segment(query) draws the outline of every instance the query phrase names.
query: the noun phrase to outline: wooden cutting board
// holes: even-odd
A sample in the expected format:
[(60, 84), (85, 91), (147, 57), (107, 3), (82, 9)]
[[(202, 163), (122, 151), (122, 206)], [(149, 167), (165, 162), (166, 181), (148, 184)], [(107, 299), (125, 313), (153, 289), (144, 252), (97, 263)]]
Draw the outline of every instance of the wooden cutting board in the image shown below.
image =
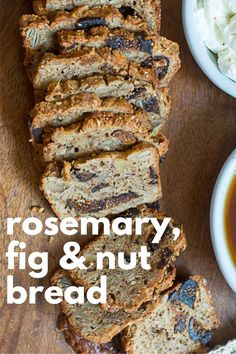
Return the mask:
[[(221, 321), (221, 325), (214, 338), (213, 344), (222, 343), (236, 335), (236, 297), (226, 284), (217, 266), (211, 245), (209, 229), (209, 209), (211, 195), (216, 178), (223, 163), (232, 150), (236, 147), (236, 101), (217, 89), (204, 75), (197, 66), (190, 53), (184, 37), (181, 19), (181, 0), (163, 0), (162, 35), (179, 42), (181, 49), (182, 69), (172, 83), (173, 109), (165, 131), (171, 142), (171, 147), (166, 159), (161, 168), (163, 191), (163, 210), (184, 224), (187, 233), (188, 245), (187, 250), (178, 262), (180, 278), (191, 273), (200, 273), (208, 279), (209, 283)], [(46, 303), (42, 297), (38, 297), (37, 305), (6, 305), (5, 300), (7, 268), (3, 258), (10, 239), (6, 235), (5, 219), (9, 216), (19, 216), (23, 218), (33, 214), (29, 208), (35, 204), (45, 207), (45, 214), (40, 214), (41, 220), (53, 214), (38, 189), (39, 174), (34, 166), (27, 125), (27, 115), (32, 106), (32, 90), (22, 66), (23, 54), (18, 28), (18, 20), (21, 14), (30, 12), (30, 1), (24, 0), (0, 1), (1, 16), (1, 46), (0, 50), (1, 66), (1, 114), (0, 133), (1, 145), (0, 164), (1, 168), (0, 185), (1, 233), (1, 296), (3, 303), (0, 313), (1, 322), (0, 331), (0, 353), (5, 354), (63, 354), (72, 352), (56, 329), (56, 320), (59, 308)], [(49, 275), (46, 279), (34, 280), (28, 276), (28, 271), (15, 271), (15, 281), (25, 287), (41, 285), (48, 286), (50, 277), (57, 268), (58, 260), (62, 253), (62, 244), (70, 238), (59, 235), (49, 244), (47, 237), (24, 237), (19, 228), (14, 238), (27, 242), (27, 252), (38, 251), (48, 251), (50, 259)]]

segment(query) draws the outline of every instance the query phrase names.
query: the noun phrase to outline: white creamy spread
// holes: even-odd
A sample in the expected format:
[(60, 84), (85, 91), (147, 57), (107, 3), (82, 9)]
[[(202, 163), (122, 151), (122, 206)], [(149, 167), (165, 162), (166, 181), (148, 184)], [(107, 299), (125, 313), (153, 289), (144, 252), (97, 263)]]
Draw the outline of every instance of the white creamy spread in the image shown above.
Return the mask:
[(230, 341), (224, 346), (219, 346), (219, 347), (215, 349), (210, 351), (209, 354), (235, 354), (236, 352), (236, 339)]
[(196, 10), (196, 15), (198, 23), (200, 34), (201, 37), (207, 47), (218, 56), (218, 65), (221, 72), (234, 81), (236, 81), (236, 0), (198, 0), (198, 6)]

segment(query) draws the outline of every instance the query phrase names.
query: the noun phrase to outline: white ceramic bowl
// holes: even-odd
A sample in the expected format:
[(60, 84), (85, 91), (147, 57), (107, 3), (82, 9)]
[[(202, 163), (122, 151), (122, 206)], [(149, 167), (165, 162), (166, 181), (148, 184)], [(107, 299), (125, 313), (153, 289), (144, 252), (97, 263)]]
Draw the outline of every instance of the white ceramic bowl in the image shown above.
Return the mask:
[(216, 182), (211, 202), (210, 221), (211, 234), (212, 242), (216, 258), (221, 271), (225, 279), (234, 292), (236, 293), (236, 268), (231, 258), (227, 244), (225, 232), (224, 221), (224, 211), (225, 203), (228, 191), (231, 183), (233, 179), (236, 174), (236, 149), (235, 149), (225, 163), (220, 173)]
[(200, 38), (197, 22), (193, 20), (196, 18), (195, 9), (196, 9), (198, 0), (183, 0), (182, 7), (182, 11), (183, 25), (186, 39), (188, 43), (190, 49), (195, 59), (199, 66), (205, 74), (215, 85), (228, 94), (235, 98), (236, 98), (236, 83), (221, 73), (218, 67), (215, 55), (209, 50), (206, 47)]

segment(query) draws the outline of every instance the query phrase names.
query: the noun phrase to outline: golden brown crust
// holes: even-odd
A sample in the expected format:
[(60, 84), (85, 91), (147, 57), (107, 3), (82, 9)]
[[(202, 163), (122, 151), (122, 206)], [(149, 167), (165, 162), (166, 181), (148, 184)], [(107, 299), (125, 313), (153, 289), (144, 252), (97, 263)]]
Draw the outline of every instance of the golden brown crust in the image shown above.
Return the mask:
[(133, 96), (137, 96), (140, 99), (146, 98), (146, 95), (151, 96), (158, 96), (162, 95), (167, 98), (164, 101), (165, 106), (170, 104), (169, 90), (167, 87), (154, 90), (151, 84), (140, 80), (133, 80), (129, 78), (125, 78), (121, 76), (103, 75), (93, 75), (85, 78), (68, 80), (64, 81), (59, 81), (53, 82), (48, 86), (45, 97), (44, 96), (45, 100), (50, 102), (64, 99), (76, 94), (80, 93), (80, 91), (84, 92), (95, 93), (101, 97), (106, 97), (110, 96), (115, 97), (125, 96), (126, 98), (131, 100)]
[(72, 31), (63, 31), (58, 34), (58, 41), (62, 54), (74, 52), (84, 47), (99, 48), (109, 47), (113, 50), (119, 50), (132, 62), (139, 63), (143, 67), (152, 68), (155, 70), (159, 80), (170, 80), (177, 71), (180, 65), (180, 61), (178, 55), (179, 49), (177, 44), (157, 35), (148, 35), (126, 31), (125, 29), (110, 30), (107, 28), (94, 27), (90, 32)]

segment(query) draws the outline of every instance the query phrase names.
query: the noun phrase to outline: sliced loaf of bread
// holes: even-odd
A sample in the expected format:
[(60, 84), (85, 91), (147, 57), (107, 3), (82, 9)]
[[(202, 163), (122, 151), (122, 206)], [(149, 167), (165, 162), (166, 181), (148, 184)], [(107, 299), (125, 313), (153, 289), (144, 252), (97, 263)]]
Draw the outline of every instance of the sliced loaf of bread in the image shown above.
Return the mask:
[(118, 75), (134, 79), (146, 81), (151, 83), (156, 87), (163, 87), (167, 86), (180, 67), (179, 53), (179, 49), (177, 44), (162, 37), (162, 40), (158, 42), (155, 52), (155, 56), (150, 56), (141, 62), (137, 62), (130, 60), (119, 50), (113, 50), (107, 47), (101, 48), (84, 48), (75, 52), (70, 53), (63, 55), (45, 54), (39, 64), (33, 76), (33, 82), (35, 90), (45, 90), (51, 82), (71, 79), (75, 77), (80, 78), (97, 74), (103, 74)]
[(158, 149), (151, 145), (141, 143), (124, 152), (114, 152), (102, 153), (95, 157), (90, 159), (76, 160), (71, 162), (65, 161), (62, 164), (52, 163), (48, 165), (41, 179), (41, 189), (49, 202), (56, 215), (61, 219), (68, 216), (73, 217), (89, 216), (100, 217), (118, 213), (141, 204), (151, 203), (161, 198), (161, 186), (159, 172), (159, 154)]
[(90, 93), (94, 93), (101, 98), (108, 97), (123, 97), (125, 98), (136, 107), (141, 109), (148, 113), (153, 127), (157, 127), (164, 123), (170, 111), (171, 105), (171, 101), (168, 88), (161, 88), (154, 90), (150, 83), (143, 81), (124, 78), (120, 76), (102, 75), (97, 75), (78, 80), (70, 80), (55, 82), (49, 85), (48, 89), (45, 96), (45, 101), (59, 101), (82, 92)]
[[(164, 279), (169, 268), (186, 246), (186, 240), (182, 226), (175, 223), (172, 218), (159, 243), (153, 243), (153, 239), (156, 234), (155, 228), (150, 221), (142, 227), (142, 235), (136, 235), (134, 223), (136, 218), (155, 218), (161, 224), (166, 216), (161, 212), (141, 206), (140, 208), (126, 212), (118, 217), (131, 218), (132, 216), (133, 224), (132, 235), (118, 235), (112, 232), (108, 235), (101, 235), (86, 245), (80, 252), (80, 256), (84, 256), (86, 260), (87, 270), (81, 270), (77, 268), (69, 271), (69, 274), (74, 283), (78, 285), (83, 285), (87, 291), (92, 286), (99, 285), (101, 275), (107, 275), (107, 301), (103, 308), (112, 312), (122, 309), (128, 312), (136, 311), (144, 302), (149, 301), (152, 297), (154, 292), (159, 288), (165, 289), (164, 285)], [(109, 269), (109, 263), (107, 258), (105, 258), (102, 270), (97, 270), (96, 266), (97, 252), (111, 252), (115, 255), (123, 252), (126, 266), (131, 263), (132, 253), (139, 253), (142, 246), (146, 246), (147, 250), (150, 254), (147, 262), (150, 266), (150, 270), (143, 269), (140, 257), (136, 261), (136, 265), (134, 269), (126, 270), (119, 268), (113, 269)], [(180, 229), (180, 235), (177, 240), (174, 240), (173, 230), (176, 226)]]
[(69, 11), (73, 10), (76, 6), (86, 5), (91, 8), (101, 6), (111, 5), (118, 8), (123, 16), (130, 20), (135, 15), (143, 19), (148, 25), (148, 29), (157, 32), (160, 30), (161, 18), (161, 0), (91, 0), (88, 4), (88, 0), (33, 0), (33, 7), (36, 14), (43, 15), (50, 15), (58, 11), (66, 10)]
[(158, 148), (161, 158), (167, 153), (169, 142), (163, 134), (153, 134), (148, 117), (143, 111), (133, 115), (127, 114), (119, 114), (99, 112), (99, 113), (86, 114), (83, 121), (79, 122), (67, 127), (56, 128), (49, 129), (44, 135), (44, 141), (43, 158), (45, 162), (68, 160), (70, 161), (85, 156), (94, 155), (103, 151), (115, 151), (124, 150), (139, 142), (147, 142), (152, 144)]
[[(157, 306), (160, 300), (160, 291), (163, 289), (159, 289), (153, 296), (151, 300), (145, 303), (143, 303), (137, 311), (130, 313), (120, 310), (113, 312), (106, 311), (98, 305), (94, 305), (86, 301), (83, 305), (75, 304), (72, 305), (63, 300), (61, 304), (62, 310), (68, 321), (71, 328), (75, 334), (80, 336), (85, 339), (91, 341), (101, 344), (108, 343), (127, 326), (139, 321), (149, 315)], [(60, 287), (63, 291), (69, 287), (74, 285), (66, 271), (62, 270), (58, 270), (52, 279), (52, 285)], [(173, 266), (167, 274), (163, 285), (167, 288), (172, 285), (175, 275), (175, 270)]]
[(190, 278), (179, 284), (170, 290), (163, 296), (159, 305), (146, 319), (134, 325), (128, 327), (124, 330), (122, 338), (124, 349), (127, 354), (163, 354), (182, 353), (206, 353), (206, 346), (212, 338), (212, 330), (218, 326), (219, 322), (213, 306), (211, 295), (207, 287), (206, 280), (199, 276), (191, 276)]

